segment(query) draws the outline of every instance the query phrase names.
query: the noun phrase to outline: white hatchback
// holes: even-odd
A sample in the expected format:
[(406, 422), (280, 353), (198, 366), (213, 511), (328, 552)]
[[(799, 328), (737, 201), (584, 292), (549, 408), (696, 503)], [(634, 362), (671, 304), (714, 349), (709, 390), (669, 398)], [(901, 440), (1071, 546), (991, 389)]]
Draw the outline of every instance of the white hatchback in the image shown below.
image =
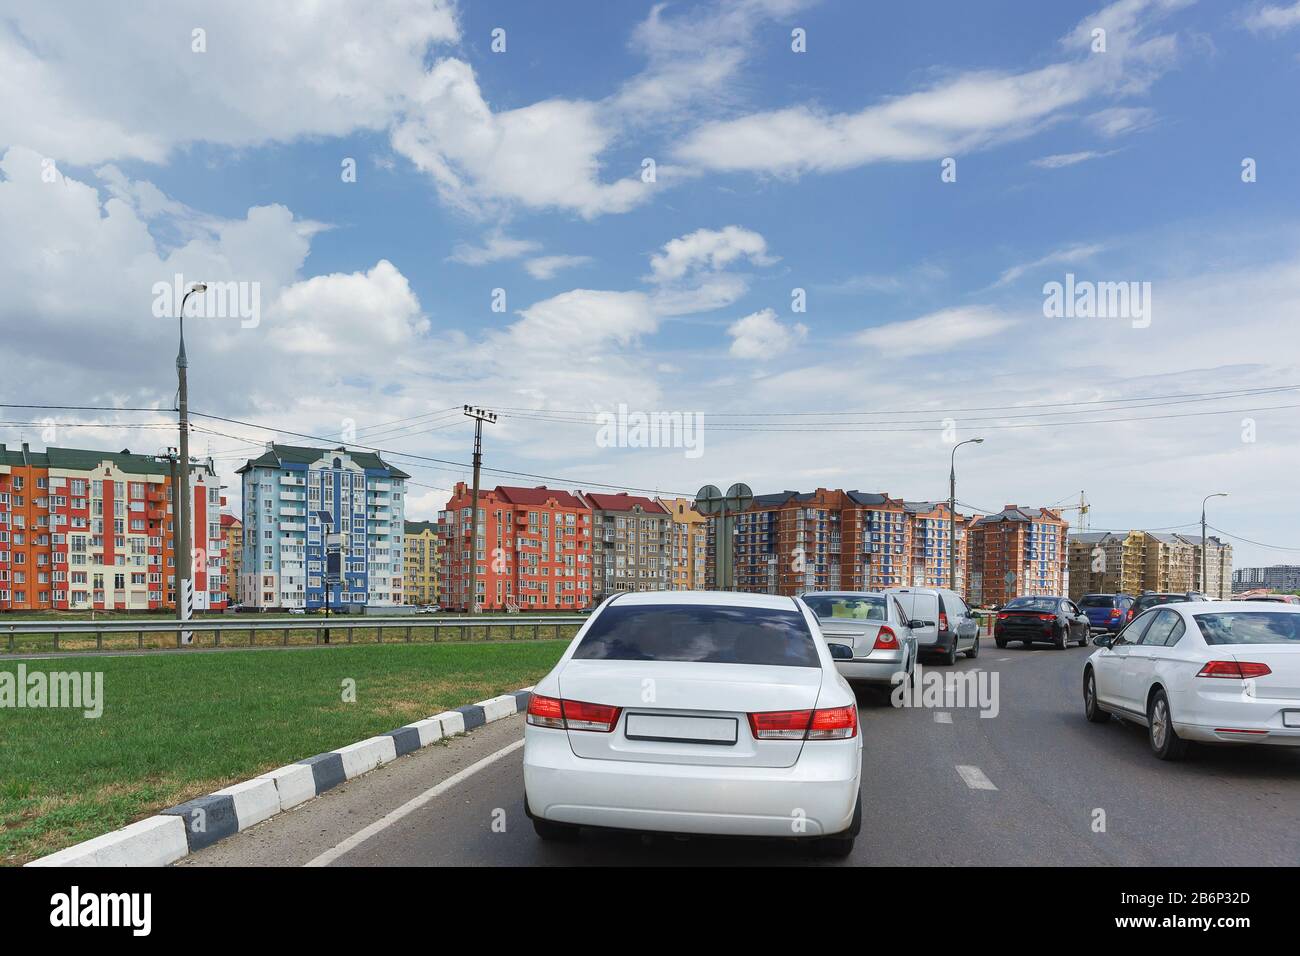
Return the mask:
[(1112, 715), (1146, 726), (1152, 751), (1161, 759), (1176, 759), (1184, 754), (1188, 741), (1223, 744), (1245, 743), (1300, 746), (1300, 606), (1251, 602), (1207, 602), (1168, 603), (1142, 612), (1117, 635), (1094, 638), (1100, 649), (1089, 657), (1084, 669), (1083, 690), (1085, 714), (1090, 721), (1104, 722)]
[(525, 720), (524, 761), (526, 810), (542, 839), (573, 839), (581, 826), (692, 834), (812, 838), (823, 853), (847, 855), (861, 826), (860, 784), (862, 747), (855, 696), (836, 668), (813, 613), (796, 598), (721, 592), (646, 592), (617, 595), (602, 604), (578, 633), (554, 669), (534, 688)]

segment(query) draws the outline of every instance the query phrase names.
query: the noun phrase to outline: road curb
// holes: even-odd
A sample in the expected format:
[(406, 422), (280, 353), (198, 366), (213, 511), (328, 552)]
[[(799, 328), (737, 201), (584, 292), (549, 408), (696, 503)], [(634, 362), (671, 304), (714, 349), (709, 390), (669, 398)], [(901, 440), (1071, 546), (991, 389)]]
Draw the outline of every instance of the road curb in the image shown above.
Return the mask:
[(33, 861), (25, 866), (53, 867), (66, 866), (164, 866), (301, 804), (350, 779), (439, 741), (525, 711), (532, 691), (530, 687), (431, 716), (408, 725), (281, 767), (248, 780), (160, 811), (155, 815)]

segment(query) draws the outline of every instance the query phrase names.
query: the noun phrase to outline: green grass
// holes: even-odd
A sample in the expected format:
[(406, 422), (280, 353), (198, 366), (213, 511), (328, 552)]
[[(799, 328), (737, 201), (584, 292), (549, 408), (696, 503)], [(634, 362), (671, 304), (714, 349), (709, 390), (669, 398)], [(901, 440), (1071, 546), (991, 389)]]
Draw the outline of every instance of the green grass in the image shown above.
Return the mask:
[[(16, 865), (138, 820), (158, 810), (254, 776), (267, 770), (377, 734), (441, 711), (531, 685), (550, 669), (563, 651), (566, 641), (485, 642), (341, 647), (319, 652), (231, 651), (221, 654), (84, 657), (25, 662), (28, 674), (35, 670), (103, 672), (104, 709), (100, 719), (86, 719), (80, 710), (0, 708), (0, 863)], [(355, 680), (355, 703), (343, 702), (343, 681)], [(0, 661), (0, 671), (16, 672), (18, 661)]]

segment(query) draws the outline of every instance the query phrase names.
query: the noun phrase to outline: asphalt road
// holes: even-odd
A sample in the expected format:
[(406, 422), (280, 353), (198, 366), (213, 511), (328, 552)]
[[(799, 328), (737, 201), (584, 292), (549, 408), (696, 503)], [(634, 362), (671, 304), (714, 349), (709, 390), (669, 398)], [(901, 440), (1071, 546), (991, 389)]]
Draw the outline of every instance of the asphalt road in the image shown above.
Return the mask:
[(512, 717), (401, 759), (182, 861), (181, 865), (681, 865), (805, 864), (838, 865), (1294, 865), (1300, 861), (1300, 750), (1195, 748), (1186, 763), (1161, 763), (1150, 754), (1143, 729), (1114, 722), (1096, 726), (1083, 719), (1080, 689), (1082, 663), (1092, 648), (998, 650), (987, 643), (977, 661), (961, 659), (956, 671), (982, 670), (999, 682), (997, 717), (981, 717), (977, 709), (894, 708), (873, 692), (860, 693), (864, 755), (864, 827), (853, 854), (847, 861), (823, 861), (802, 848), (774, 841), (655, 837), (585, 831), (576, 845), (542, 844), (522, 810), (522, 716)]

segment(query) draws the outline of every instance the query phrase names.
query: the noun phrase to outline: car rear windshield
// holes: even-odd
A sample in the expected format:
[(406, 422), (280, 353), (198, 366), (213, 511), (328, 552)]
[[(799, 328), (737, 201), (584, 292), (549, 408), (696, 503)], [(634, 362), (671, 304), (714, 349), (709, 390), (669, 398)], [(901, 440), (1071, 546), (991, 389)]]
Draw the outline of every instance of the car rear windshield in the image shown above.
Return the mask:
[(1057, 610), (1058, 599), (1047, 597), (1018, 597), (1006, 604), (1004, 609), (1013, 610), (1048, 611), (1053, 612)]
[(1300, 643), (1300, 614), (1283, 612), (1262, 611), (1258, 612), (1226, 612), (1198, 614), (1193, 616), (1208, 644), (1291, 644)]
[(804, 595), (803, 600), (819, 619), (844, 620), (887, 621), (887, 612), (885, 598), (876, 596), (844, 596)]
[(613, 605), (600, 611), (573, 655), (574, 659), (701, 662), (813, 667), (821, 666), (812, 636), (803, 615), (793, 607), (789, 610), (767, 608), (696, 605)]
[(1188, 602), (1187, 596), (1182, 594), (1154, 594), (1152, 595), (1145, 595), (1138, 599), (1138, 605), (1143, 609), (1169, 603)]
[(1116, 606), (1118, 601), (1117, 597), (1113, 595), (1085, 595), (1078, 603), (1079, 608), (1087, 608), (1091, 607), (1100, 608), (1112, 608)]

